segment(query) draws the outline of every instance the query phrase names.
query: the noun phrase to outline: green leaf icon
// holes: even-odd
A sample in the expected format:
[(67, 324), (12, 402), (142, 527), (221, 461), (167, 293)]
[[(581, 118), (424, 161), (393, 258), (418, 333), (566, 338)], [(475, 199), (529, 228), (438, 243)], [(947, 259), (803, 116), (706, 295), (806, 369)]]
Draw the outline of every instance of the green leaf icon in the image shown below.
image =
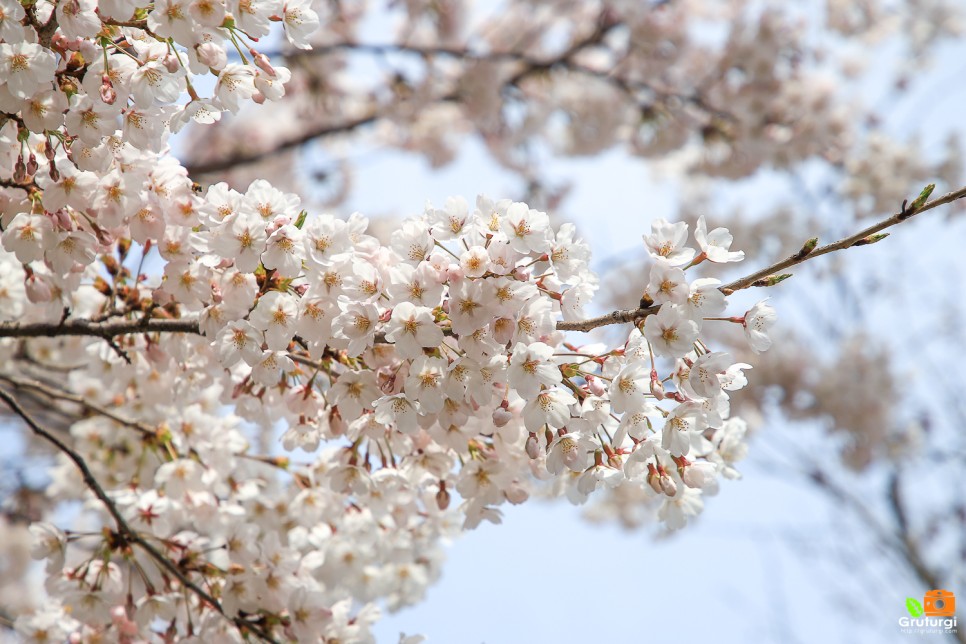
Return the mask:
[(909, 613), (912, 617), (920, 617), (923, 613), (923, 607), (919, 601), (913, 598), (907, 598), (906, 602), (906, 606)]

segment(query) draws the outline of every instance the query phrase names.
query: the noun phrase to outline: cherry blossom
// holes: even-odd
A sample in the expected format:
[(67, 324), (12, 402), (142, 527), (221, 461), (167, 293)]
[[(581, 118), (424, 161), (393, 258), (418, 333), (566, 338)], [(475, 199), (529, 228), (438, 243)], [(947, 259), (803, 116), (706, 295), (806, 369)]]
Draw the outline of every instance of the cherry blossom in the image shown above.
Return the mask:
[[(58, 502), (75, 502), (87, 529), (35, 522), (31, 555), (46, 562), (45, 607), (16, 619), (15, 629), (27, 639), (157, 641), (325, 640), (366, 641), (380, 608), (414, 604), (440, 574), (443, 542), (461, 530), (500, 520), (502, 506), (552, 494), (580, 503), (607, 489), (634, 488), (647, 497), (668, 529), (684, 527), (746, 455), (747, 424), (730, 416), (732, 393), (747, 384), (747, 365), (716, 349), (704, 330), (709, 319), (741, 323), (755, 353), (768, 349), (776, 311), (761, 301), (741, 317), (723, 317), (732, 288), (694, 273), (744, 259), (728, 231), (698, 219), (691, 249), (687, 223), (654, 219), (639, 254), (650, 257), (642, 307), (610, 316), (629, 327), (603, 342), (580, 334), (605, 324), (584, 318), (600, 283), (579, 230), (520, 200), (452, 197), (401, 222), (381, 242), (365, 216), (324, 214), (277, 180), (206, 184), (170, 155), (169, 136), (192, 120), (191, 138), (229, 111), (241, 122), (276, 101), (279, 129), (312, 113), (322, 128), (338, 129), (337, 117), (367, 122), (369, 113), (414, 94), (426, 101), (405, 145), (443, 148), (438, 132), (456, 130), (463, 116), (448, 117), (433, 98), (442, 82), (450, 104), (464, 91), (503, 95), (502, 65), (522, 67), (512, 93), (535, 94), (526, 65), (537, 60), (552, 90), (570, 98), (566, 142), (576, 153), (630, 132), (634, 149), (651, 155), (691, 137), (687, 125), (661, 125), (649, 111), (622, 108), (583, 47), (555, 63), (533, 37), (496, 57), (474, 53), (493, 85), (450, 73), (424, 50), (423, 26), (406, 43), (426, 65), (426, 87), (406, 78), (337, 106), (311, 100), (310, 86), (330, 83), (335, 96), (351, 74), (320, 57), (279, 65), (259, 49), (282, 32), (296, 49), (352, 46), (353, 24), (335, 39), (335, 4), (321, 17), (307, 0), (160, 0), (154, 3), (82, 0), (31, 6), (0, 0), (0, 111), (0, 225), (0, 329), (0, 391), (4, 397), (35, 367), (64, 365), (47, 389), (69, 422), (53, 441), (27, 411), (28, 426), (57, 449), (46, 494)], [(737, 135), (719, 172), (741, 174), (799, 152), (776, 144), (786, 109), (802, 96), (763, 96), (759, 90), (714, 84), (722, 106), (735, 106)], [(528, 165), (503, 139), (527, 134), (482, 109), (471, 118), (490, 123), (487, 142), (508, 164)], [(716, 128), (694, 87), (681, 94), (708, 141)], [(539, 129), (557, 109), (531, 114), (521, 105), (521, 127)], [(260, 134), (251, 129), (232, 144), (262, 154)], [(754, 103), (768, 98), (770, 134), (761, 133)], [(792, 120), (820, 137), (831, 116)], [(672, 87), (691, 72), (670, 68), (663, 81)], [(53, 339), (25, 331), (37, 327), (54, 328)], [(602, 36), (595, 45), (605, 58), (612, 44)], [(584, 99), (607, 102), (608, 109), (590, 109)], [(632, 6), (611, 9), (638, 19)], [(373, 128), (390, 141), (398, 131)], [(698, 156), (715, 165), (711, 148)]]

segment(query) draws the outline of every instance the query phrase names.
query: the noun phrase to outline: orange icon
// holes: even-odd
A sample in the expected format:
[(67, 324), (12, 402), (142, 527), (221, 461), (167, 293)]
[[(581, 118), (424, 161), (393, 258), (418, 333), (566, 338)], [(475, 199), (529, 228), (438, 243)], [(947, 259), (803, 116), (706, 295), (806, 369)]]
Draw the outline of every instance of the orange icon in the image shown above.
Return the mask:
[(924, 614), (928, 616), (942, 617), (955, 615), (955, 594), (946, 590), (930, 590), (925, 593), (923, 602)]

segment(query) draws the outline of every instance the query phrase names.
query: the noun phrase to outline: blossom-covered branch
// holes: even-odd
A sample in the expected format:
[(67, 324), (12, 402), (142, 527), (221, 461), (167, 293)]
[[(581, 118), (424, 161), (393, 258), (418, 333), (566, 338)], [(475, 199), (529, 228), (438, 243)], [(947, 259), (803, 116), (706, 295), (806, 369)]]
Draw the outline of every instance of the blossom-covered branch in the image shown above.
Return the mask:
[[(74, 317), (59, 323), (26, 323), (0, 322), (0, 337), (21, 337), (93, 336), (105, 339), (135, 333), (202, 333), (197, 319), (170, 319), (141, 317), (136, 319), (117, 319), (101, 322)], [(774, 276), (780, 271), (829, 253), (878, 241), (885, 236), (874, 238), (876, 234), (924, 212), (966, 197), (965, 187), (932, 200), (916, 204), (838, 241), (819, 247), (812, 243), (807, 243), (802, 250), (785, 259), (768, 266), (720, 287), (726, 295), (756, 285), (765, 285), (762, 281)], [(638, 322), (660, 311), (660, 304), (633, 309), (617, 310), (593, 318), (569, 321), (557, 321), (556, 330), (585, 332), (608, 325)]]
[[(16, 398), (0, 388), (0, 399), (29, 426), (34, 433), (48, 442), (73, 462), (81, 473), (85, 485), (101, 502), (116, 524), (120, 537), (116, 547), (123, 552), (129, 544), (135, 544), (145, 551), (156, 563), (179, 580), (182, 585), (219, 613), (225, 615), (224, 610), (219, 602), (187, 576), (176, 563), (164, 555), (130, 526), (114, 502), (99, 483), (83, 458), (76, 451), (55, 435), (41, 427), (19, 403)], [(229, 619), (243, 634), (252, 633), (268, 643), (276, 640), (257, 624), (238, 617)]]

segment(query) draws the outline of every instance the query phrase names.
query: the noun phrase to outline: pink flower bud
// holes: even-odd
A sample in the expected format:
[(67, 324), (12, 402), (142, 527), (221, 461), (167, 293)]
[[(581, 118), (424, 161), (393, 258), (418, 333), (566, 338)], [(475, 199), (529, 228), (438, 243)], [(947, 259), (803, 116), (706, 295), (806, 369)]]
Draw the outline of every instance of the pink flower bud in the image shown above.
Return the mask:
[(669, 497), (674, 497), (677, 492), (677, 487), (675, 482), (670, 477), (663, 473), (659, 478), (661, 490)]
[(162, 63), (168, 72), (173, 74), (177, 72), (181, 65), (177, 57), (173, 54), (167, 54), (162, 58)]
[(650, 384), (650, 393), (658, 400), (663, 400), (666, 396), (663, 384), (657, 377), (656, 371), (652, 370)]
[(209, 42), (197, 45), (195, 49), (200, 62), (210, 68), (216, 71), (222, 70), (227, 64), (227, 54), (224, 48)]
[(536, 460), (540, 454), (540, 450), (538, 441), (535, 435), (531, 432), (526, 442), (525, 447), (526, 452), (529, 458)]
[(451, 281), (452, 282), (461, 280), (465, 277), (459, 264), (449, 264), (441, 272), (442, 277), (441, 282)]
[(67, 232), (72, 231), (74, 228), (73, 221), (67, 211), (63, 209), (60, 209), (52, 214), (52, 221), (56, 230)]
[(52, 292), (49, 284), (43, 279), (34, 273), (25, 279), (25, 293), (29, 301), (36, 304), (45, 302), (49, 302), (52, 298)]
[(15, 182), (24, 182), (27, 178), (27, 169), (22, 154), (19, 154), (15, 163), (13, 178)]
[(329, 418), (329, 430), (331, 435), (335, 437), (344, 435), (347, 430), (348, 426), (342, 416), (336, 413), (332, 413)]
[(647, 483), (656, 494), (663, 494), (663, 490), (660, 483), (660, 479), (653, 464), (648, 463), (648, 468)]
[(252, 49), (249, 50), (253, 57), (255, 65), (273, 79), (277, 77), (276, 72), (272, 66), (270, 60), (267, 56)]
[(588, 390), (590, 393), (596, 396), (604, 396), (607, 391), (606, 385), (599, 379), (591, 375), (587, 375), (586, 379)]
[(113, 87), (112, 82), (108, 74), (102, 74), (102, 82), (100, 88), (100, 99), (106, 104), (111, 105), (117, 100), (117, 94)]
[(69, 45), (69, 39), (62, 33), (58, 30), (51, 39), (51, 44), (52, 48), (60, 52), (63, 52), (67, 50)]
[(445, 487), (445, 482), (441, 481), (440, 488), (436, 495), (437, 506), (441, 510), (445, 510), (449, 507), (451, 496)]
[(529, 497), (528, 493), (518, 482), (514, 482), (504, 492), (505, 497), (511, 504), (518, 505), (526, 501)]
[(497, 427), (504, 427), (512, 418), (512, 414), (507, 410), (500, 407), (493, 411), (492, 416), (493, 423)]
[(31, 152), (27, 161), (26, 166), (26, 171), (29, 176), (34, 176), (39, 168), (39, 165), (35, 154)]
[(259, 105), (264, 104), (266, 98), (263, 93), (259, 91), (255, 91), (251, 98), (252, 101)]

